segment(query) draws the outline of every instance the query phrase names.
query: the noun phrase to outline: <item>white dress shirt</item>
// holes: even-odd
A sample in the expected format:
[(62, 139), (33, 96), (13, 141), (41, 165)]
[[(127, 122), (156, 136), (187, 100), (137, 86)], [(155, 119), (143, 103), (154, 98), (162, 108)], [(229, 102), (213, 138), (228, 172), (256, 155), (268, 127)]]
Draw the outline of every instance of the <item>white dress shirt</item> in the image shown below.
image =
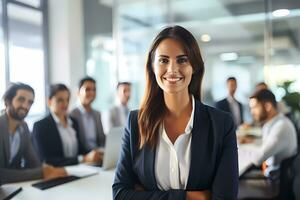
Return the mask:
[(296, 154), (297, 150), (297, 137), (296, 132), (294, 126), (290, 120), (282, 114), (278, 114), (266, 123), (264, 125), (262, 129), (263, 138), (262, 139), (263, 142), (261, 151), (258, 154), (252, 161), (256, 166), (261, 165), (263, 161), (266, 161), (268, 167), (264, 174), (267, 176), (271, 176), (270, 172), (274, 171), (279, 169), (280, 163), (283, 160)]
[(228, 96), (227, 99), (228, 103), (229, 101), (229, 106), (234, 118), (234, 120), (236, 124), (237, 125), (241, 124), (240, 108), (238, 103), (232, 96)]
[(84, 134), (86, 141), (87, 144), (89, 149), (93, 149), (97, 147), (96, 129), (95, 119), (94, 118), (92, 112), (87, 112), (85, 108), (80, 104), (78, 107), (82, 116), (82, 121), (84, 130)]
[(122, 105), (120, 102), (118, 106), (120, 110), (120, 123), (123, 125), (127, 124), (126, 123), (127, 117), (129, 113), (129, 109), (128, 107), (123, 105)]
[(173, 145), (168, 137), (163, 124), (161, 127), (157, 145), (156, 149), (155, 166), (155, 173), (158, 189), (166, 191), (172, 189), (185, 189), (187, 184), (189, 174), (191, 155), (191, 133), (193, 126), (194, 117), (194, 113), (195, 105), (194, 98), (192, 95), (192, 111), (190, 119), (185, 129), (185, 132), (178, 137)]
[(59, 133), (62, 143), (64, 156), (67, 157), (73, 157), (77, 156), (78, 152), (78, 145), (76, 133), (72, 126), (72, 122), (70, 118), (68, 116), (67, 119), (67, 127), (64, 127), (61, 123), (58, 117), (53, 113), (51, 113), (56, 123)]
[(11, 134), (11, 133), (9, 134), (10, 146), (10, 156), (9, 163), (11, 163), (12, 162), (14, 158), (17, 154), (19, 150), (21, 141), (20, 135), (20, 131), (18, 127), (16, 131), (14, 132), (16, 133)]

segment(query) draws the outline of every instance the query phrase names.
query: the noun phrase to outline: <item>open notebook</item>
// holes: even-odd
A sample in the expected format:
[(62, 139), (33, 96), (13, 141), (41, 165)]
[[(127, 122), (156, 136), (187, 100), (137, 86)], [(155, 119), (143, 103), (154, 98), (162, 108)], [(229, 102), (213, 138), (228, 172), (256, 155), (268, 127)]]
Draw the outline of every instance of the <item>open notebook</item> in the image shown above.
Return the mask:
[(42, 190), (44, 190), (60, 185), (74, 181), (79, 179), (82, 178), (88, 177), (97, 174), (99, 170), (98, 168), (81, 164), (80, 165), (68, 166), (64, 168), (66, 169), (68, 176), (66, 177), (62, 177), (44, 181), (41, 181), (33, 184), (32, 186)]
[(1, 178), (0, 181), (0, 200), (8, 200), (10, 199), (20, 192), (23, 189), (20, 187), (8, 185), (7, 186), (5, 185), (1, 185)]

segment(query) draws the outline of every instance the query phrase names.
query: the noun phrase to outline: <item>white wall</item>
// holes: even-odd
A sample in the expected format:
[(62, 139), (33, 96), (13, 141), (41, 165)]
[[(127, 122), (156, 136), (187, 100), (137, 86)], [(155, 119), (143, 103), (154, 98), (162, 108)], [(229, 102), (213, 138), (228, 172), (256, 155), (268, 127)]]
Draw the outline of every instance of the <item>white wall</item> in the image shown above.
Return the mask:
[(78, 82), (85, 74), (84, 42), (83, 9), (83, 4), (82, 0), (50, 0), (48, 4), (49, 20), (49, 78), (50, 84), (57, 83), (63, 83), (70, 87), (72, 93), (71, 106), (75, 101)]

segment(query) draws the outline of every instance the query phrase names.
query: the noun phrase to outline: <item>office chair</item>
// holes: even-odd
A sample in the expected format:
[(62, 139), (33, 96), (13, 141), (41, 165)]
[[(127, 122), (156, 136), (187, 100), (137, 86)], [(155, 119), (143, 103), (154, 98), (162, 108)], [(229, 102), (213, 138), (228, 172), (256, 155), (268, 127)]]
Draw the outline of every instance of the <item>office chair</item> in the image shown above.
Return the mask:
[[(276, 196), (268, 198), (269, 197), (261, 198), (255, 198), (251, 197), (243, 198), (243, 200), (298, 200), (300, 196), (296, 198), (295, 195), (295, 189), (299, 190), (299, 187), (295, 186), (294, 184), (294, 180), (296, 176), (298, 176), (300, 180), (300, 156), (299, 151), (298, 149), (298, 153), (295, 155), (282, 161), (281, 163), (280, 170), (280, 175), (279, 180), (280, 178), (279, 188), (279, 192)], [(259, 180), (263, 179), (267, 180), (267, 178), (262, 176), (256, 177), (249, 176), (245, 176), (241, 179), (254, 179)]]

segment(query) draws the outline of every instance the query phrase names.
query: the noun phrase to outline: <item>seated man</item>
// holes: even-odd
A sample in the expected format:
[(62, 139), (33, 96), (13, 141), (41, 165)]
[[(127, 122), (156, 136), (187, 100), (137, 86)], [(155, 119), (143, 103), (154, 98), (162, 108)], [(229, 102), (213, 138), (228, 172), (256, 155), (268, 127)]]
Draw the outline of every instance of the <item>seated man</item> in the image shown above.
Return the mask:
[(79, 138), (82, 144), (87, 151), (90, 151), (99, 147), (103, 147), (105, 142), (105, 137), (102, 124), (100, 112), (92, 108), (92, 103), (96, 97), (96, 81), (89, 77), (87, 77), (80, 80), (79, 85), (78, 92), (79, 104), (76, 108), (71, 111), (70, 116), (77, 120), (79, 128)]
[[(273, 181), (258, 180), (252, 181), (254, 180), (241, 180), (240, 182), (239, 197), (261, 197), (259, 196), (252, 196), (261, 194), (265, 197), (271, 197), (276, 191), (276, 185), (278, 185), (279, 171), (281, 161), (294, 155), (297, 153), (297, 137), (295, 128), (290, 120), (282, 114), (277, 112), (277, 103), (274, 94), (270, 91), (266, 89), (255, 91), (255, 93), (250, 97), (249, 104), (254, 120), (261, 124), (262, 128), (262, 147), (258, 154), (254, 156), (252, 162), (255, 166), (259, 166), (263, 164), (264, 175)], [(253, 189), (256, 187), (257, 190)]]
[(68, 112), (68, 107), (69, 103), (70, 93), (69, 89), (63, 84), (56, 84), (51, 86), (48, 101), (48, 105), (50, 109), (50, 114), (36, 123), (34, 123), (32, 136), (33, 138), (34, 144), (37, 149), (42, 160), (49, 164), (56, 166), (62, 166), (78, 164), (79, 162), (92, 163), (96, 163), (100, 162), (101, 158), (100, 152), (93, 150), (89, 152), (88, 150), (84, 148), (79, 139), (78, 132), (78, 126), (77, 121), (69, 117)]
[(28, 85), (20, 83), (16, 84), (12, 84), (5, 93), (3, 97), (6, 106), (5, 113), (0, 116), (0, 178), (4, 183), (24, 181), (43, 178), (48, 179), (67, 175), (63, 168), (56, 168), (46, 165), (42, 166), (38, 157), (32, 146), (28, 127), (24, 119), (27, 115), (34, 100), (34, 89)]

